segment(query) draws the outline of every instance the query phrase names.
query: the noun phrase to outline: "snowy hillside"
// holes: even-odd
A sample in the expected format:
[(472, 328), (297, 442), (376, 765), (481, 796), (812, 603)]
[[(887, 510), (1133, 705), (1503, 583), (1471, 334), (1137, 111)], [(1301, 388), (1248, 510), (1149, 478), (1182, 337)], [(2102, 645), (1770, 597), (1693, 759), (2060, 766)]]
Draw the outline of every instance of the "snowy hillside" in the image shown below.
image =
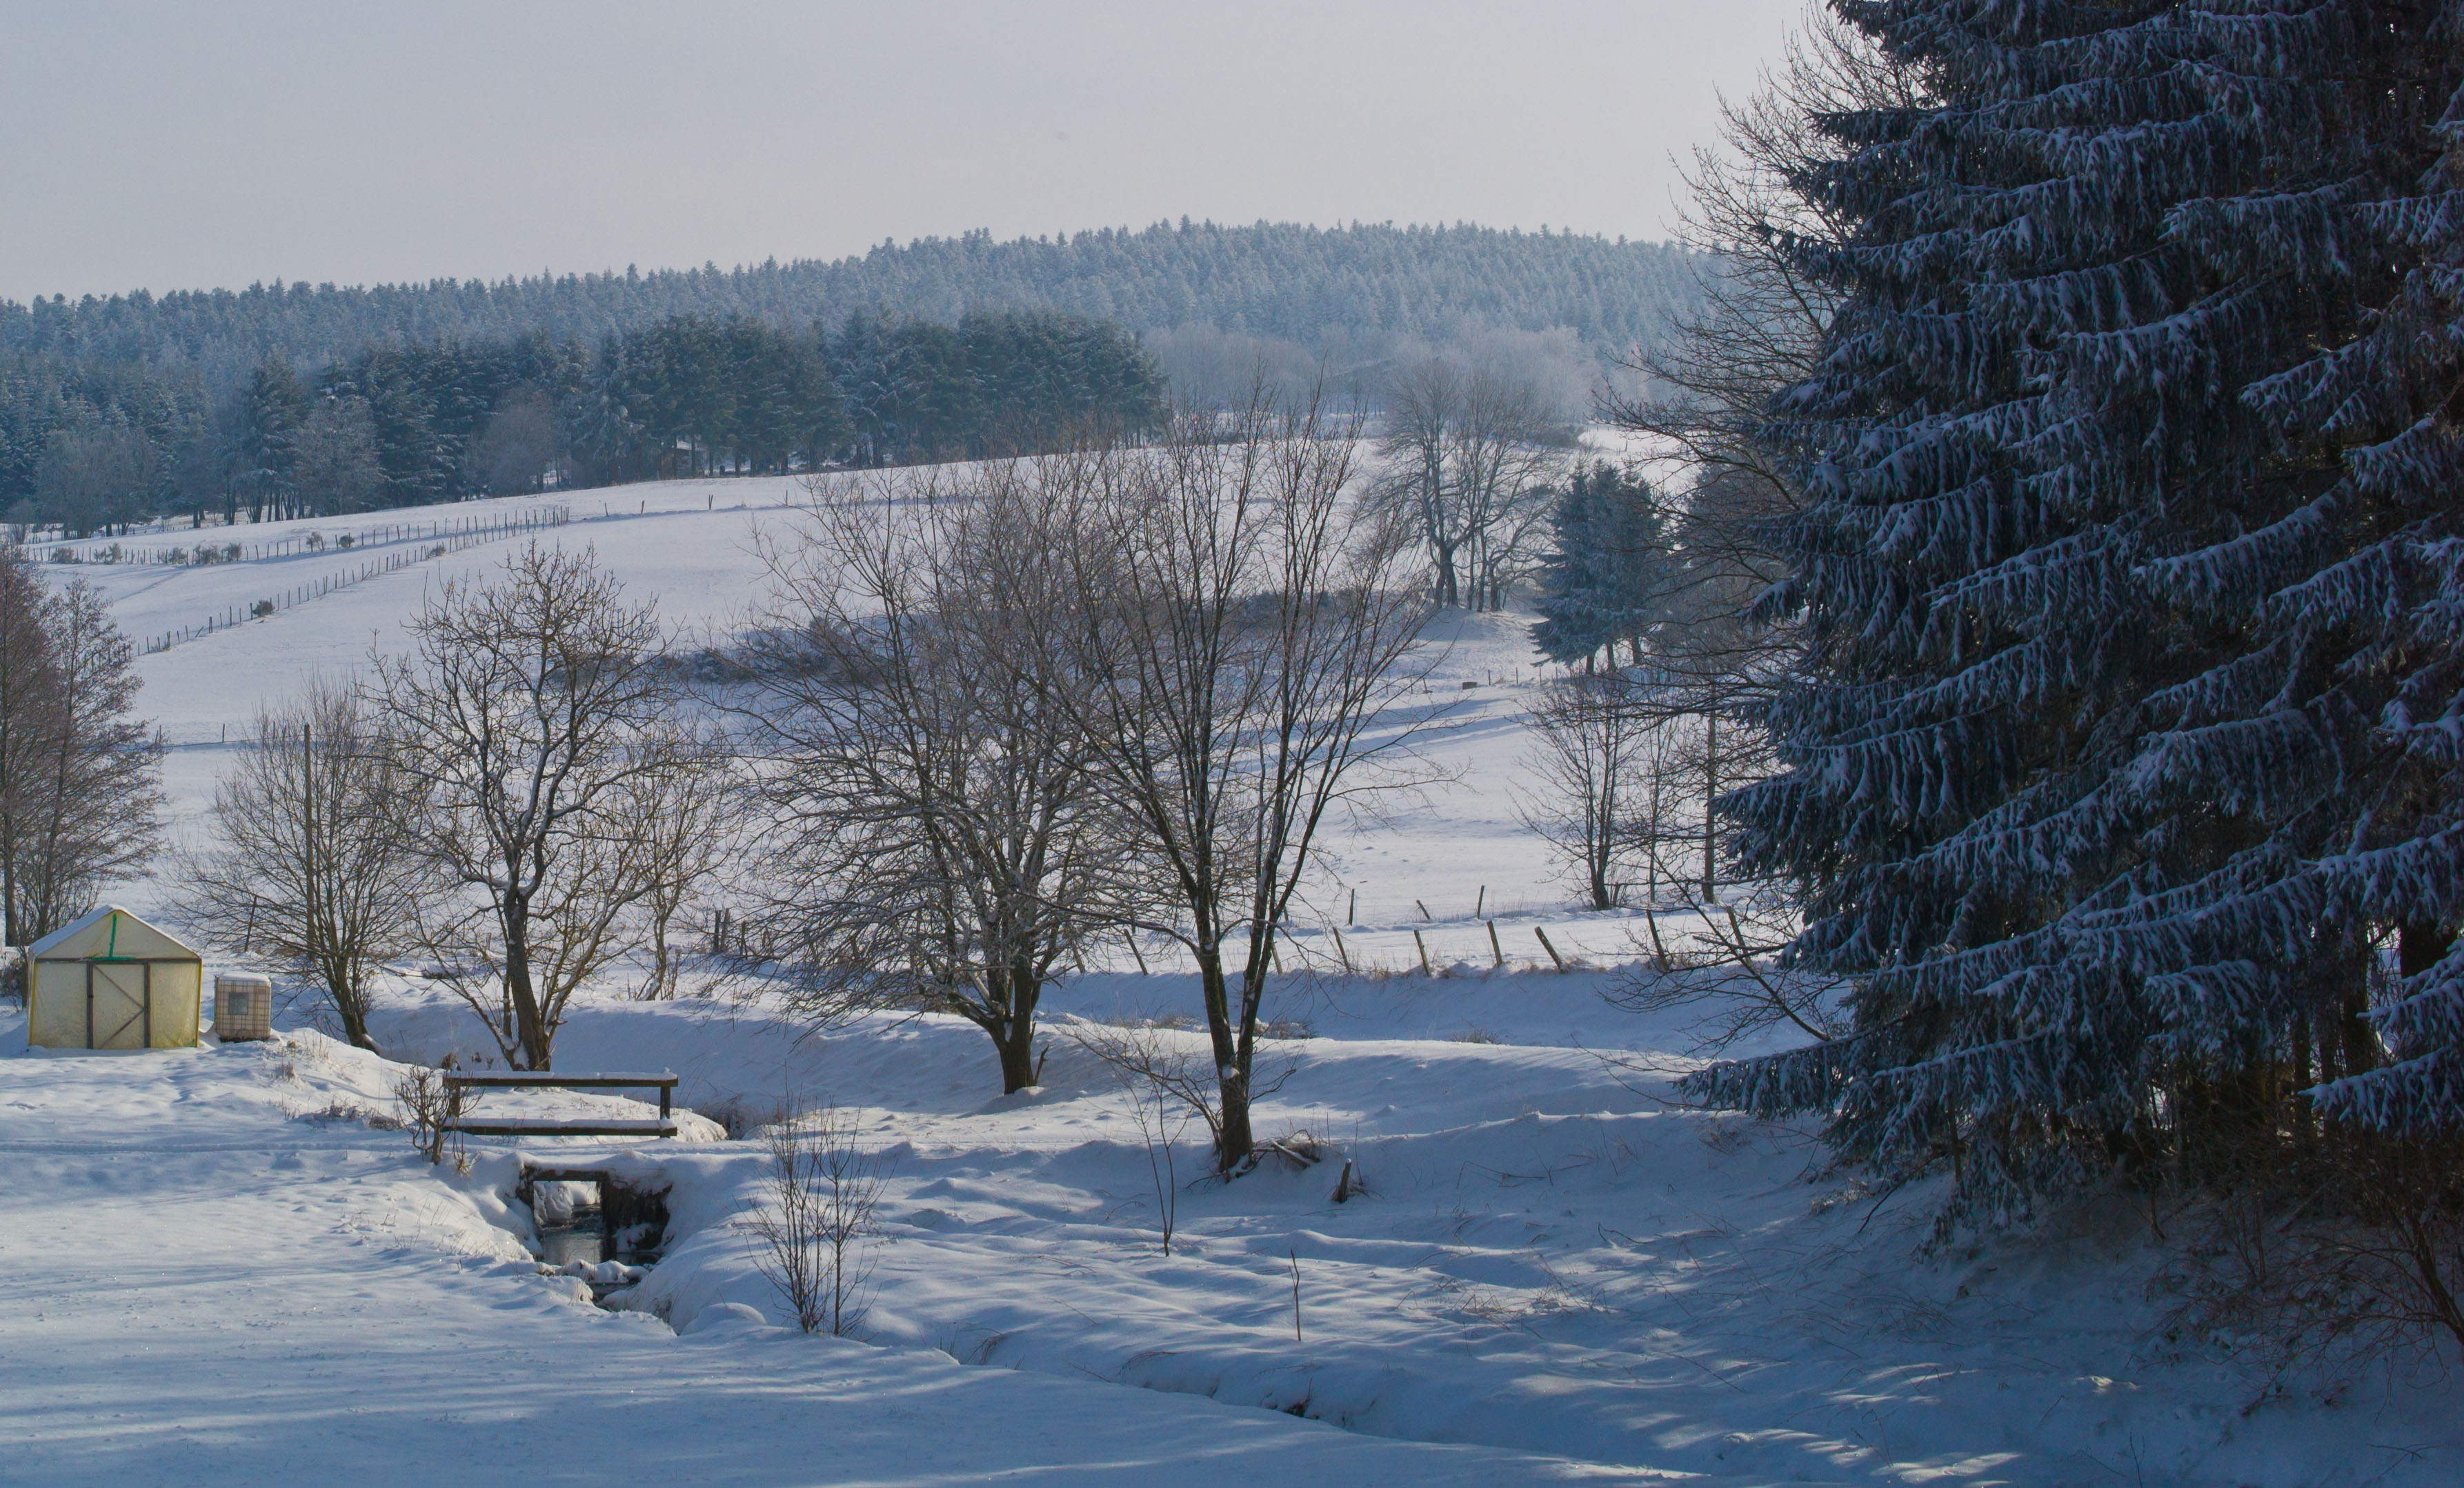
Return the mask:
[[(386, 550), (294, 552), (274, 558), (200, 566), (93, 563), (45, 566), (54, 577), (77, 576), (106, 591), (123, 631), (139, 640), (217, 624), (265, 599), (287, 606), (142, 657), (140, 712), (159, 724), (172, 748), (165, 777), (177, 821), (190, 821), (207, 804), (229, 740), (241, 736), (258, 706), (296, 690), (311, 677), (355, 675), (373, 652), (402, 650), (404, 627), (430, 587), (449, 578), (483, 578), (530, 534), (474, 545), (290, 605), (290, 592), (355, 575)], [(1430, 640), (1443, 654), (1427, 681), (1449, 724), (1427, 753), (1450, 781), (1430, 788), (1406, 831), (1367, 830), (1335, 845), (1344, 888), (1358, 890), (1357, 922), (1375, 930), (1355, 964), (1401, 970), (1419, 963), (1409, 926), (1421, 923), (1434, 960), (1494, 962), (1473, 910), (1497, 918), (1513, 964), (1549, 964), (1531, 928), (1572, 902), (1564, 887), (1549, 882), (1545, 851), (1516, 818), (1517, 793), (1531, 787), (1519, 763), (1521, 699), (1538, 675), (1522, 617), (1459, 617)], [(756, 550), (757, 534), (789, 532), (801, 488), (790, 478), (673, 482), (236, 529), (252, 548), (448, 516), (473, 523), (564, 506), (571, 522), (535, 535), (551, 545), (592, 550), (635, 599), (655, 597), (662, 618), (694, 635), (724, 636), (759, 602), (765, 572)], [(1630, 953), (1623, 927), (1570, 922), (1556, 945), (1613, 956)], [(131, 550), (175, 545), (187, 536), (179, 528), (129, 541)], [(1327, 916), (1352, 912), (1350, 898), (1313, 907)], [(90, 540), (73, 546), (82, 554), (110, 546)]]
[[(1533, 665), (1520, 618), (1450, 621), (1427, 698), (1446, 718), (1426, 751), (1444, 777), (1383, 821), (1346, 825), (1272, 989), (1265, 1070), (1290, 1075), (1258, 1108), (1261, 1134), (1320, 1156), (1181, 1190), (1174, 1254), (1163, 1256), (1150, 1156), (1122, 1088), (1071, 1036), (1134, 1025), (1196, 1043), (1193, 979), (1118, 950), (1053, 995), (1042, 1085), (1004, 1099), (987, 1039), (953, 1018), (869, 1019), (810, 1037), (759, 997), (632, 1003), (613, 985), (579, 1007), (556, 1045), (559, 1069), (672, 1068), (681, 1104), (748, 1135), (788, 1099), (845, 1106), (891, 1171), (869, 1345), (803, 1337), (756, 1266), (742, 1221), (765, 1162), (756, 1140), (644, 1143), (621, 1160), (670, 1186), (666, 1254), (609, 1311), (574, 1277), (539, 1275), (509, 1145), (488, 1144), (467, 1176), (415, 1163), (388, 1118), (396, 1067), (319, 1035), (298, 1001), (277, 1043), (122, 1057), (24, 1053), (22, 1014), (0, 1013), (0, 1171), (10, 1174), (0, 1289), (0, 1477), (38, 1482), (500, 1481), (659, 1476), (707, 1482), (1406, 1483), (1596, 1481), (2271, 1485), (2450, 1484), (2464, 1451), (2450, 1387), (2380, 1380), (2332, 1399), (2271, 1386), (2213, 1342), (2161, 1337), (2163, 1253), (2128, 1208), (2079, 1211), (2031, 1233), (1924, 1258), (1929, 1194), (1868, 1193), (1820, 1169), (1809, 1133), (1676, 1106), (1667, 1082), (1694, 1065), (1683, 1022), (1621, 1013), (1598, 995), (1636, 950), (1631, 915), (1580, 912), (1516, 813)], [(257, 705), (396, 648), (426, 587), (494, 565), (510, 544), (482, 542), (148, 654), (139, 710), (164, 728), (175, 813), (191, 825)], [(756, 529), (781, 520), (790, 482), (730, 479), (576, 493), (547, 541), (583, 545), (672, 623), (722, 635), (759, 597)], [(367, 562), (330, 551), (206, 566), (81, 565), (133, 637), (172, 633)], [(441, 992), (399, 974), (385, 986), (377, 1041), (405, 1061), (478, 1052), (485, 1038)], [(602, 1109), (615, 1098), (566, 1093), (507, 1109)], [(549, 1139), (525, 1150), (565, 1159), (606, 1148)], [(1202, 1130), (1180, 1145), (1181, 1181), (1201, 1168)], [(135, 886), (132, 905), (169, 906), (172, 885)], [(1334, 1201), (1347, 1160), (1366, 1193)], [(1560, 974), (1534, 930), (1578, 964)]]

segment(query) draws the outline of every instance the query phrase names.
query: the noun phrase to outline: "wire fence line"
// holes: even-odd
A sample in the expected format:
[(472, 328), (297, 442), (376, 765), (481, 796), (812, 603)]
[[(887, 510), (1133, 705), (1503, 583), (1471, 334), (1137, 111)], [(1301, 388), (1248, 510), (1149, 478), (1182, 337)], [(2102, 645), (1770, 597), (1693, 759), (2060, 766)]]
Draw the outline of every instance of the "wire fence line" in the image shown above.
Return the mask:
[(230, 606), (221, 615), (209, 617), (204, 623), (147, 636), (142, 653), (154, 654), (188, 641), (227, 630), (253, 619), (262, 619), (366, 580), (485, 543), (567, 525), (572, 520), (569, 508), (561, 505), (532, 509), (496, 518), (437, 525), (439, 532), (391, 540), (396, 550), (247, 603)]
[(326, 552), (357, 551), (390, 545), (448, 539), (465, 534), (508, 527), (541, 508), (531, 508), (519, 513), (497, 512), (426, 521), (372, 524), (329, 536), (321, 529), (311, 529), (254, 543), (207, 541), (203, 528), (194, 543), (136, 546), (124, 539), (30, 540), (21, 544), (35, 560), (64, 564), (195, 566), (274, 560)]

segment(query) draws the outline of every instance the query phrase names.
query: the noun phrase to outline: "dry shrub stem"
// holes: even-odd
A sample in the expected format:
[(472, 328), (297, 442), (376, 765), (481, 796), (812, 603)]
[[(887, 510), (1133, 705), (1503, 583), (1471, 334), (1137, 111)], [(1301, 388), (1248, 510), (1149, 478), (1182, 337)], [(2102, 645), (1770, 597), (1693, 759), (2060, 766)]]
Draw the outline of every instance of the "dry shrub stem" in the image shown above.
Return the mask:
[(2253, 1351), (2278, 1371), (2302, 1368), (2337, 1380), (2375, 1366), (2438, 1375), (2464, 1354), (2464, 1142), (2454, 1138), (2405, 1141), (2329, 1123), (2298, 1146), (2266, 1134), (2200, 1154), (2208, 1184), (2221, 1195), (2191, 1209), (2184, 1258), (2159, 1280), (2179, 1297), (2167, 1321), (2173, 1327)]
[(449, 1083), (445, 1070), (414, 1065), (397, 1081), (394, 1093), (405, 1129), (409, 1133), (415, 1150), (433, 1167), (444, 1162), (450, 1153), (459, 1159), (462, 1137), (453, 1125), (469, 1106), (469, 1091)]
[(762, 1201), (747, 1209), (741, 1218), (754, 1236), (754, 1264), (792, 1309), (803, 1331), (845, 1337), (858, 1332), (870, 1309), (878, 1228), (877, 1212), (890, 1169), (885, 1159), (861, 1149), (853, 1113), (833, 1105), (801, 1115), (792, 1097), (763, 1137), (771, 1163), (762, 1182)]

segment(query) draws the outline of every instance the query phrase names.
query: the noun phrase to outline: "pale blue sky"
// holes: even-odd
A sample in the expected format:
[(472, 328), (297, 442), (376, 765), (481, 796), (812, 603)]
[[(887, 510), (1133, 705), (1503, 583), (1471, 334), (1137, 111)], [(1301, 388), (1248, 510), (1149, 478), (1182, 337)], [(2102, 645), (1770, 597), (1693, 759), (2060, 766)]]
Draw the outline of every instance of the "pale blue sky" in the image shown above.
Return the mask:
[(987, 227), (1002, 237), (1171, 218), (1455, 221), (1664, 236), (1671, 221), (1672, 157), (1709, 133), (1716, 88), (1742, 93), (1778, 47), (1802, 0), (1529, 4), (60, 4), (0, 0), (0, 298), (297, 279), (353, 282), (838, 256), (884, 240)]

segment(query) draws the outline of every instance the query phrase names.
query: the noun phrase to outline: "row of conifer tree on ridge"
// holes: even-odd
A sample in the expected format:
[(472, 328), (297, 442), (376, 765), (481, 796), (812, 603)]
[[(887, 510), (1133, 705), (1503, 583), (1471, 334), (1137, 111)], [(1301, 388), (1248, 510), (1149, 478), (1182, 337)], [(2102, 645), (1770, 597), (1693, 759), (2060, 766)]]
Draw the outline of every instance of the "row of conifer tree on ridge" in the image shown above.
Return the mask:
[(980, 312), (948, 323), (856, 316), (835, 329), (782, 330), (753, 319), (678, 317), (608, 336), (593, 348), (533, 335), (498, 342), (380, 343), (326, 372), (304, 377), (285, 359), (267, 360), (231, 398), (209, 401), (192, 379), (136, 367), (28, 359), (0, 364), (0, 516), (83, 534), (180, 512), (305, 517), (537, 490), (703, 474), (781, 472), (830, 464), (879, 465), (1023, 450), (1075, 427), (1146, 428), (1161, 415), (1166, 383), (1153, 361), (1120, 326), (1049, 312)]
[(1316, 346), (1328, 332), (1377, 332), (1440, 339), (1462, 317), (1531, 331), (1568, 326), (1588, 344), (1611, 353), (1655, 338), (1670, 313), (1693, 296), (1696, 257), (1673, 244), (1465, 226), (1221, 224), (1183, 222), (996, 241), (987, 231), (879, 246), (860, 256), (718, 269), (612, 273), (361, 287), (300, 283), (0, 303), (0, 351), (85, 361), (194, 369), (213, 391), (236, 385), (269, 356), (315, 366), (348, 361), (381, 342), (502, 342), (534, 335), (581, 346), (681, 316), (749, 318), (779, 326), (841, 323), (857, 313), (951, 323), (974, 310), (1053, 310), (1154, 330), (1196, 325)]

